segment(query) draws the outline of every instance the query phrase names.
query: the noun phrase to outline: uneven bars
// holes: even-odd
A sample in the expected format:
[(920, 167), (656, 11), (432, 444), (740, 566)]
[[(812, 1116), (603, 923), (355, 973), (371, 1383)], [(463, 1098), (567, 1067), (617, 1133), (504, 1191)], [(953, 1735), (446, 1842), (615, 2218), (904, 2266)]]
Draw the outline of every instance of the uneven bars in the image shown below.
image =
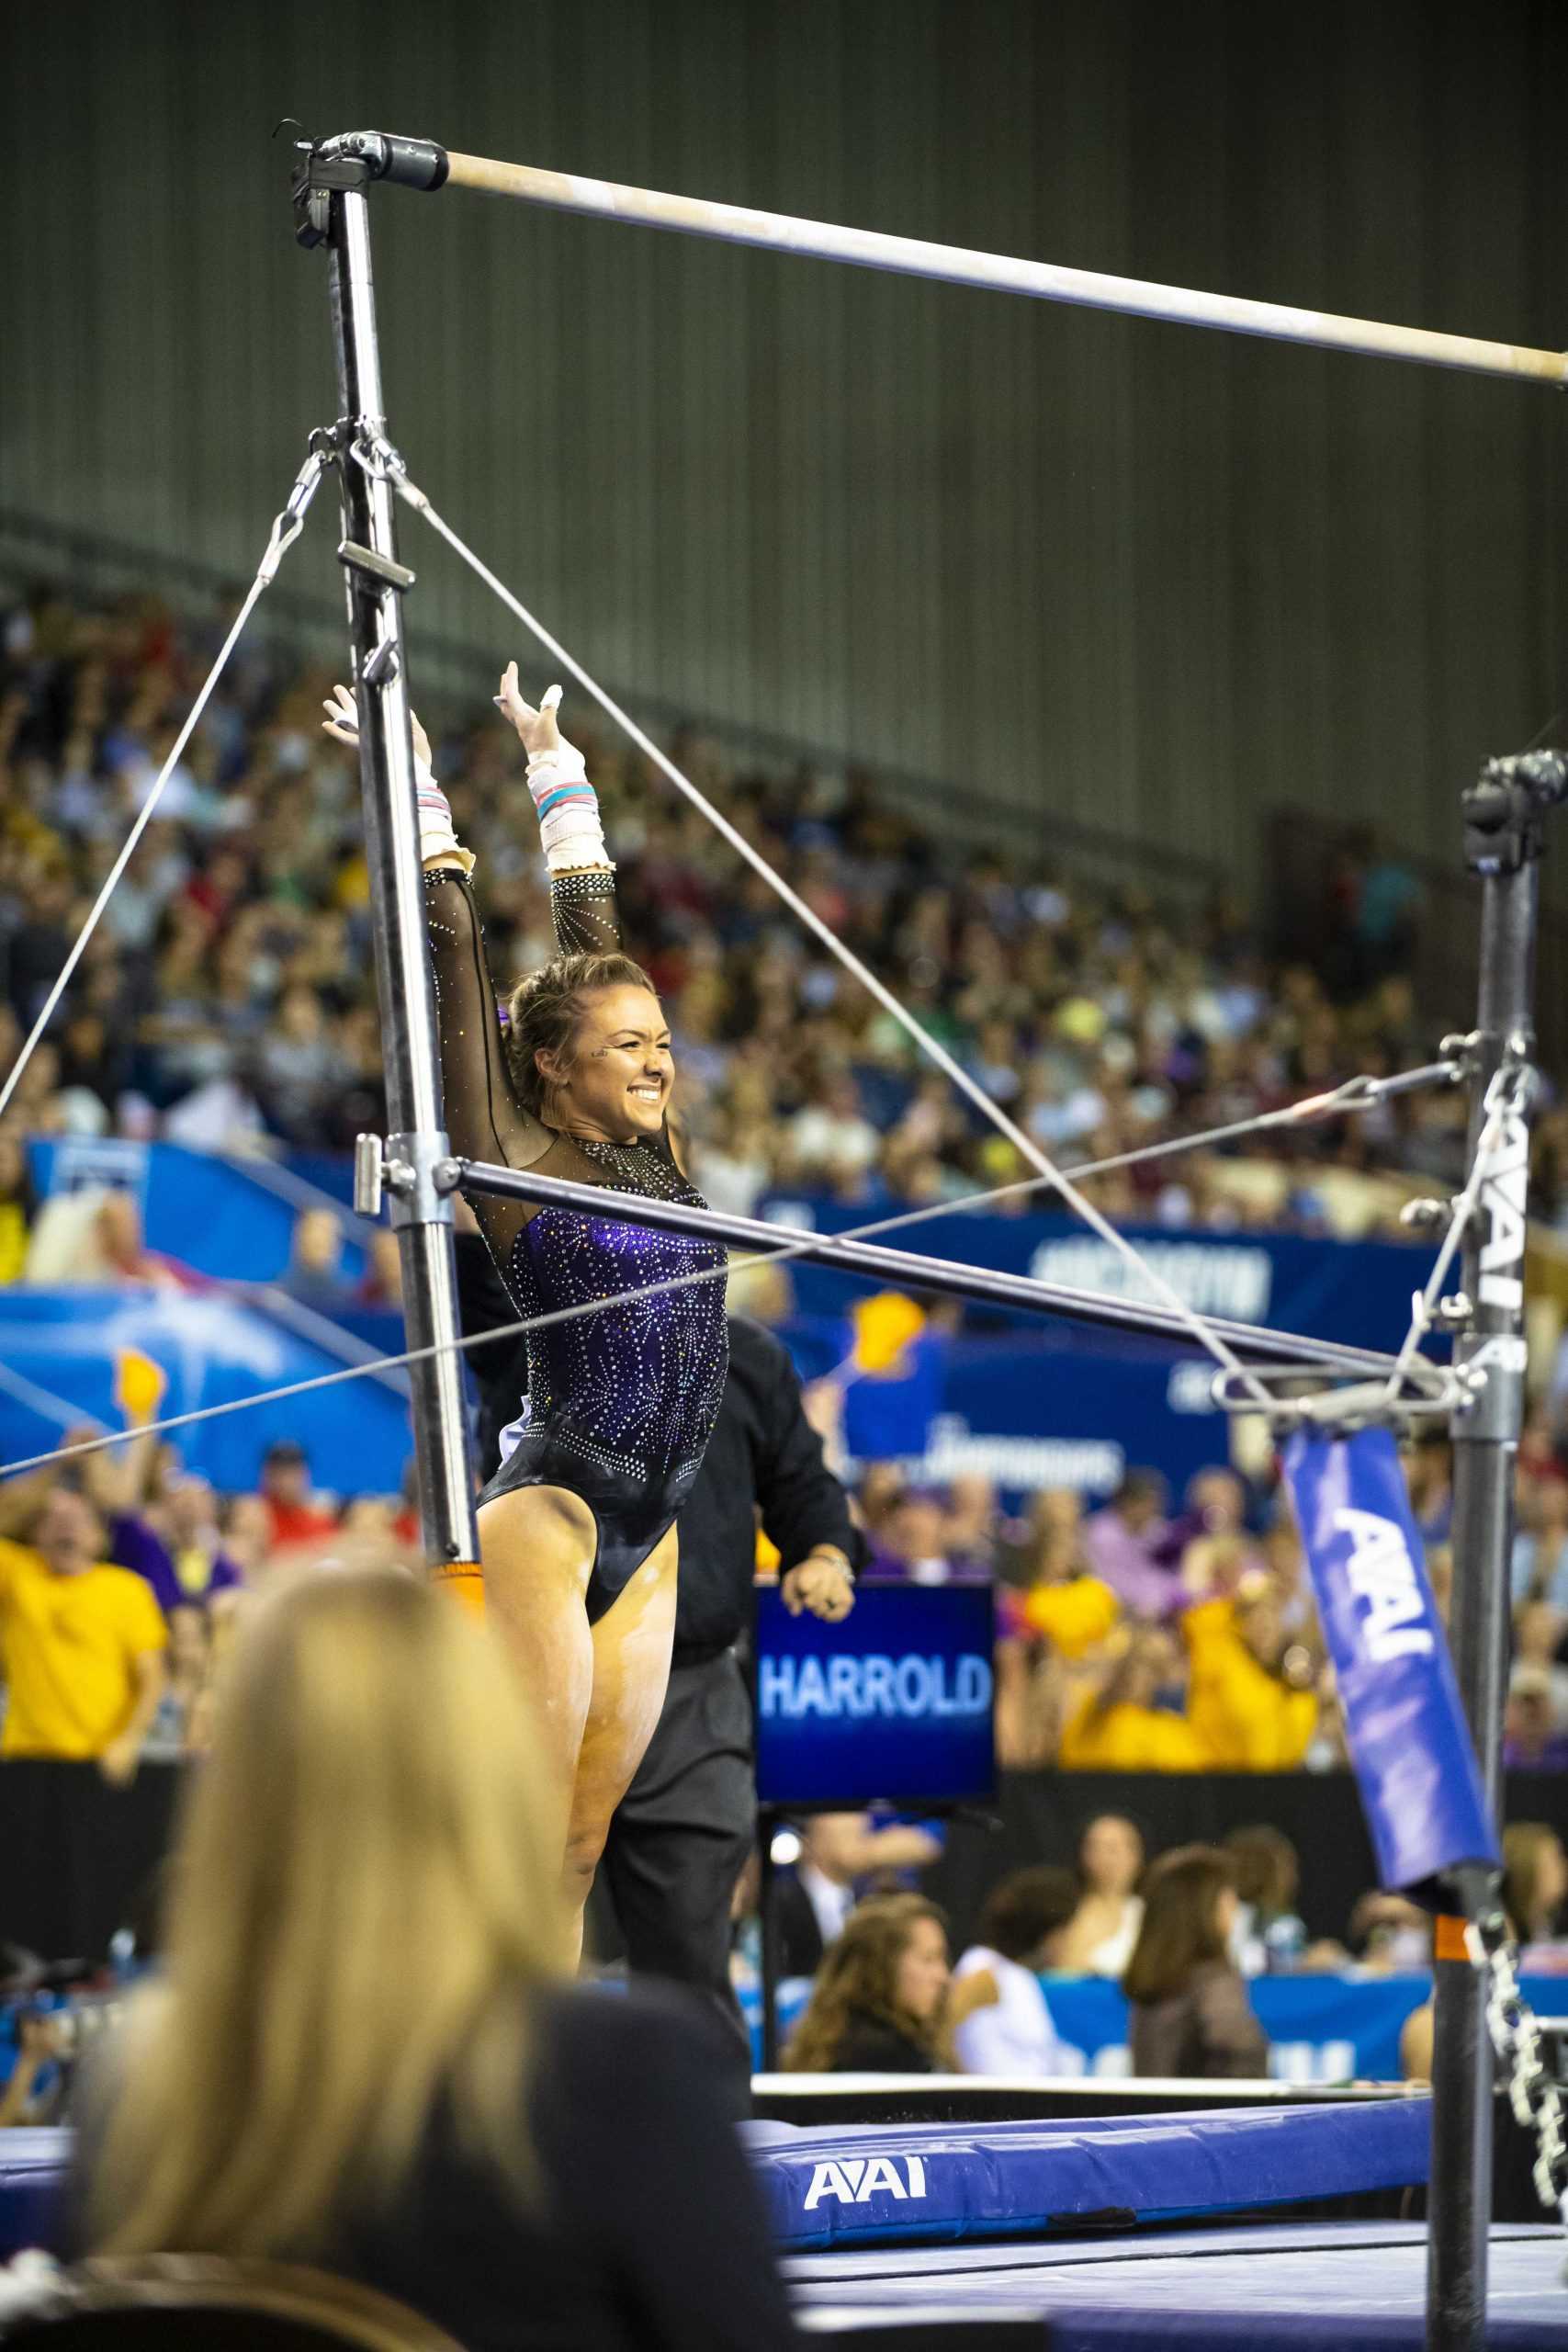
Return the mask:
[[(455, 1157), (438, 1163), (434, 1177), (438, 1190), (512, 1199), (706, 1238), (835, 1267), (850, 1276), (1114, 1327), (1142, 1336), (1195, 1345), (1189, 1325), (1168, 1307), (799, 1228)], [(1386, 1354), (1236, 1321), (1206, 1317), (1207, 1323), (1242, 1357), (1345, 1374), (1391, 1373), (1396, 1361)]]
[[(1531, 379), (1568, 388), (1568, 353), (1427, 331), (1242, 298), (1193, 290), (665, 193), (457, 153), (446, 153), (446, 184), (522, 200), (536, 206), (860, 266), (1220, 331), (1499, 377)], [(350, 141), (375, 140), (378, 134), (349, 134)]]

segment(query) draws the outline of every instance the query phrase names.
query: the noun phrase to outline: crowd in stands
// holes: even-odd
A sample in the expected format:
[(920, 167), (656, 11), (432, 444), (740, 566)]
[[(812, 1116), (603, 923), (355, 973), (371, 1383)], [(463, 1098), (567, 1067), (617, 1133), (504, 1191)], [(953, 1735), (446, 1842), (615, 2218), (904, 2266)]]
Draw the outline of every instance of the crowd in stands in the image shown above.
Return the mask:
[[(820, 1815), (801, 1825), (799, 1862), (779, 1894), (783, 1968), (814, 1986), (785, 2064), (811, 2068), (1062, 2074), (1083, 2064), (1051, 2015), (1051, 1977), (1097, 1976), (1123, 1986), (1131, 2003), (1131, 2065), (1143, 2074), (1261, 2075), (1269, 2053), (1245, 1988), (1256, 1974), (1302, 1969), (1418, 1971), (1429, 1961), (1430, 1921), (1396, 1897), (1367, 1895), (1336, 1939), (1309, 1940), (1297, 1910), (1300, 1865), (1289, 1840), (1267, 1821), (1267, 1780), (1259, 1779), (1259, 1820), (1214, 1849), (1187, 1847), (1151, 1856), (1134, 1822), (1113, 1813), (1088, 1824), (1072, 1870), (1039, 1863), (994, 1887), (965, 1951), (950, 1952), (945, 1917), (918, 1889), (941, 1850), (940, 1830), (910, 1820)], [(1134, 1473), (1117, 1498), (1086, 1517), (1074, 1498), (1045, 1494), (1020, 1524), (998, 1516), (987, 1489), (912, 1492), (878, 1464), (861, 1489), (876, 1575), (993, 1577), (1000, 1603), (998, 1727), (1004, 1760), (1117, 1770), (1275, 1770), (1340, 1763), (1333, 1696), (1293, 1532), (1226, 1469), (1202, 1473), (1176, 1518), (1153, 1477)], [(323, 1584), (322, 1567), (416, 1561), (418, 1528), (408, 1498), (321, 1496), (300, 1443), (273, 1444), (254, 1493), (221, 1498), (145, 1430), (109, 1449), (0, 1485), (0, 1661), (7, 1693), (0, 1754), (95, 1762), (107, 1781), (128, 1781), (142, 1759), (208, 1752), (215, 1736), (214, 1677), (256, 1594)], [(1510, 1765), (1551, 1768), (1562, 1758), (1564, 1474), (1534, 1441), (1520, 1473), (1521, 1528), (1516, 1551), (1517, 1650), (1508, 1714)], [(1563, 1965), (1568, 1867), (1556, 1829), (1526, 1822), (1507, 1830), (1509, 1913), (1536, 1965)], [(1428, 1442), (1408, 1456), (1413, 1503), (1440, 1589), (1450, 1503), (1447, 1448)], [(35, 2081), (57, 2079), (47, 2023), (29, 2023), (0, 2121), (36, 2116)], [(132, 1354), (119, 1363), (119, 1401), (133, 1427), (156, 1412), (157, 1368)], [(737, 1965), (756, 1967), (755, 1873), (741, 1883)], [(1421, 2073), (1426, 2027), (1417, 2013), (1405, 2038), (1407, 2071)]]
[[(1183, 1772), (1339, 1770), (1346, 1764), (1342, 1720), (1299, 1536), (1279, 1487), (1256, 1487), (1228, 1466), (1200, 1472), (1176, 1510), (1158, 1475), (1134, 1469), (1099, 1510), (1068, 1489), (1042, 1489), (1016, 1520), (1000, 1511), (988, 1482), (964, 1477), (943, 1491), (910, 1489), (889, 1465), (871, 1465), (859, 1488), (875, 1568), (928, 1582), (976, 1574), (995, 1578), (998, 1592), (997, 1724), (998, 1758), (1006, 1768)], [(1568, 1767), (1568, 1458), (1545, 1413), (1535, 1418), (1517, 1468), (1513, 1655), (1504, 1757), (1509, 1770), (1555, 1771)], [(1451, 1449), (1435, 1435), (1406, 1449), (1406, 1476), (1436, 1600), (1446, 1616), (1451, 1582)]]
[[(1342, 1721), (1300, 1540), (1280, 1487), (1259, 1487), (1218, 1464), (1197, 1475), (1177, 1510), (1156, 1473), (1131, 1470), (1117, 1493), (1095, 1510), (1070, 1489), (1042, 1489), (1015, 1515), (1002, 1509), (991, 1482), (971, 1475), (941, 1488), (912, 1486), (895, 1464), (870, 1463), (851, 1484), (873, 1577), (924, 1584), (986, 1579), (996, 1588), (996, 1751), (1002, 1769), (1158, 1772), (1337, 1770), (1346, 1765)], [(36, 1627), (16, 1594), (25, 1566), (109, 1563), (104, 1609), (134, 1619), (164, 1658), (156, 1707), (138, 1730), (155, 1756), (176, 1755), (205, 1745), (211, 1672), (246, 1594), (268, 1591), (324, 1560), (355, 1562), (387, 1551), (412, 1562), (420, 1545), (411, 1473), (401, 1495), (319, 1493), (304, 1445), (281, 1439), (267, 1450), (255, 1490), (222, 1496), (144, 1429), (163, 1396), (163, 1375), (151, 1359), (121, 1351), (117, 1389), (130, 1435), (120, 1444), (0, 1484), (0, 1752), (97, 1754), (86, 1721), (30, 1722), (25, 1690), (57, 1691), (53, 1662), (18, 1677), (12, 1651)], [(1521, 1772), (1568, 1770), (1568, 1464), (1540, 1418), (1521, 1452), (1517, 1485), (1512, 1660), (1505, 1729), (1505, 1765)], [(1447, 1440), (1433, 1435), (1405, 1449), (1410, 1496), (1438, 1608), (1446, 1612), (1450, 1584), (1451, 1458)], [(829, 1381), (807, 1390), (807, 1403), (833, 1448), (835, 1391)], [(65, 1445), (99, 1433), (86, 1423), (62, 1434)], [(129, 1609), (130, 1581), (156, 1606)], [(106, 1692), (104, 1722), (119, 1720)]]
[[(1067, 2076), (1085, 2072), (1085, 2053), (1065, 2038), (1051, 2009), (1051, 1979), (1089, 1975), (1120, 1984), (1130, 2007), (1126, 2070), (1137, 2076), (1254, 2079), (1269, 2074), (1269, 2046), (1248, 1996), (1248, 1983), (1268, 1973), (1420, 1973), (1431, 1966), (1432, 1918), (1410, 1902), (1373, 1891), (1356, 1903), (1343, 1938), (1310, 1941), (1295, 1908), (1301, 1868), (1292, 1842), (1269, 1823), (1235, 1829), (1220, 1846), (1179, 1845), (1149, 1858), (1138, 1826), (1121, 1815), (1100, 1815), (1085, 1826), (1075, 1867), (1026, 1865), (998, 1880), (981, 1905), (972, 1942), (953, 1961), (944, 1914), (911, 1883), (933, 1858), (929, 1834), (910, 1825), (851, 1815), (817, 1816), (801, 1826), (799, 1861), (776, 1899), (784, 1964), (811, 1977), (807, 2000), (785, 2051), (785, 2068), (804, 2072), (957, 2072), (1019, 2078)], [(1505, 1831), (1502, 1903), (1529, 1970), (1568, 1970), (1568, 1855), (1556, 1827), (1524, 1821)], [(1430, 2008), (1413, 2006), (1401, 2043), (1404, 2075), (1430, 2075)]]
[[(207, 1478), (185, 1469), (177, 1453), (141, 1428), (122, 1444), (0, 1483), (0, 1755), (96, 1762), (107, 1780), (130, 1781), (143, 1758), (167, 1761), (205, 1751), (211, 1737), (214, 1680), (246, 1602), (321, 1568), (389, 1558), (412, 1565), (418, 1555), (418, 1519), (409, 1497), (324, 1498), (313, 1490), (304, 1446), (284, 1439), (268, 1448), (255, 1491), (220, 1497)], [(152, 1361), (129, 1352), (119, 1359), (118, 1385), (132, 1428), (152, 1419), (164, 1379)], [(101, 1434), (93, 1423), (64, 1430), (65, 1447)]]
[[(689, 733), (677, 752), (835, 932), (854, 947), (1043, 1146), (1073, 1160), (1245, 1117), (1351, 1074), (1424, 1059), (1431, 1046), (1403, 967), (1421, 908), (1413, 881), (1370, 836), (1348, 841), (1323, 911), (1319, 964), (1272, 965), (1241, 911), (1218, 900), (1200, 918), (987, 853), (955, 870), (950, 853), (866, 775), (727, 765), (716, 744)], [(251, 639), (223, 679), (0, 1130), (0, 1279), (193, 1285), (189, 1269), (146, 1246), (131, 1198), (113, 1191), (54, 1231), (32, 1197), (24, 1135), (117, 1133), (244, 1150), (340, 1148), (381, 1115), (366, 865), (353, 765), (318, 728), (322, 676), (268, 641)], [(1100, 1510), (1051, 1489), (1012, 1518), (979, 1479), (927, 1492), (872, 1464), (858, 1497), (879, 1573), (991, 1575), (1001, 1591), (998, 1738), (1005, 1764), (1184, 1770), (1335, 1767), (1344, 1758), (1337, 1708), (1294, 1533), (1275, 1498), (1216, 1467), (1178, 1499), (1136, 1470)], [(825, 1187), (855, 1202), (952, 1197), (1022, 1173), (1006, 1141), (974, 1124), (954, 1095), (709, 831), (616, 745), (576, 721), (608, 810), (627, 927), (670, 1006), (695, 1173), (715, 1205), (748, 1213), (771, 1186)], [(222, 615), (184, 618), (142, 597), (103, 606), (16, 584), (0, 588), (0, 1069), (30, 1023), (151, 782), (221, 631)], [(1416, 1093), (1341, 1125), (1247, 1143), (1247, 1164), (1276, 1163), (1276, 1184), (1238, 1183), (1224, 1151), (1123, 1171), (1099, 1183), (1102, 1209), (1179, 1226), (1268, 1218), (1319, 1231), (1343, 1194), (1327, 1177), (1383, 1166), (1451, 1182), (1462, 1154), (1463, 1104), (1458, 1092)], [(1568, 1453), (1562, 1382), (1521, 1454), (1509, 1761), (1549, 1769), (1568, 1762)], [(477, 869), (495, 969), (522, 970), (550, 952), (547, 907), (515, 741), (489, 715), (434, 711), (437, 769)], [(269, 1494), (214, 1498), (169, 1459), (139, 1471), (151, 1540), (187, 1561), (200, 1540), (255, 1577), (278, 1548)], [(381, 1231), (364, 1273), (345, 1273), (343, 1229), (326, 1211), (301, 1217), (282, 1289), (309, 1308), (397, 1305), (397, 1243)], [(1446, 1450), (1415, 1455), (1411, 1477), (1438, 1593), (1448, 1578)], [(402, 1498), (340, 1498), (313, 1533), (362, 1537), (407, 1521)], [(1537, 1207), (1554, 1216), (1568, 1176), (1562, 1113), (1548, 1104), (1538, 1132)], [(190, 1611), (160, 1725), (202, 1721)]]
[[(856, 950), (1040, 1144), (1070, 1162), (1249, 1117), (1353, 1074), (1423, 1060), (1432, 1045), (1402, 966), (1419, 898), (1398, 861), (1367, 844), (1348, 846), (1318, 925), (1319, 966), (1272, 964), (1247, 915), (1223, 897), (1200, 915), (1162, 907), (1140, 889), (1089, 887), (1040, 863), (977, 852), (962, 863), (866, 775), (748, 767), (688, 732), (675, 752), (837, 934)], [(231, 1149), (342, 1148), (378, 1120), (379, 1050), (356, 776), (317, 724), (326, 676), (256, 639), (238, 652), (112, 899), (0, 1139), (0, 1279), (13, 1268), (28, 1197), (15, 1133), (120, 1133)], [(953, 1196), (1026, 1174), (1008, 1142), (975, 1122), (942, 1080), (694, 813), (578, 713), (572, 720), (606, 807), (626, 928), (669, 1007), (699, 1182), (715, 1206), (744, 1212), (772, 1185), (826, 1187), (853, 1201)], [(32, 1019), (164, 757), (220, 634), (222, 616), (186, 620), (142, 598), (97, 610), (47, 589), (0, 588), (0, 1068)], [(1463, 1152), (1463, 1102), (1451, 1091), (1411, 1095), (1340, 1125), (1248, 1145), (1278, 1181), (1240, 1182), (1224, 1155), (1206, 1152), (1099, 1179), (1099, 1204), (1110, 1214), (1190, 1226), (1263, 1220), (1317, 1232), (1345, 1211), (1325, 1171), (1388, 1167), (1451, 1180)], [(497, 975), (526, 970), (551, 951), (547, 907), (515, 741), (491, 717), (427, 711), (459, 833), (479, 852), (478, 882)], [(1544, 1207), (1555, 1210), (1561, 1150), (1549, 1117), (1539, 1154)]]

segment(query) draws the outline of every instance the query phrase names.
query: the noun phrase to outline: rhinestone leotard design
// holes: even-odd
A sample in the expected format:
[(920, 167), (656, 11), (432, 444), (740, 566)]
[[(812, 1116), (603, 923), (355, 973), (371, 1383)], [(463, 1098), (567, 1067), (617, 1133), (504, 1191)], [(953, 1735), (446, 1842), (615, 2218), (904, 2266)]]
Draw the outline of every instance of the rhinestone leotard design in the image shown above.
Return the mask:
[[(728, 1355), (723, 1279), (712, 1279), (571, 1319), (528, 1336), (529, 1390), (513, 1446), (480, 1501), (531, 1485), (559, 1486), (580, 1496), (593, 1512), (600, 1540), (587, 1602), (591, 1618), (602, 1614), (673, 1522), (702, 1460), (724, 1388)], [(666, 1135), (631, 1145), (589, 1142), (547, 1129), (518, 1104), (510, 1082), (476, 909), (465, 877), (443, 869), (427, 876), (427, 924), (435, 972), (448, 1130), (455, 1151), (619, 1191), (704, 1205), (677, 1167)], [(725, 1254), (716, 1244), (577, 1212), (477, 1199), (473, 1207), (520, 1317), (537, 1315), (723, 1266)], [(551, 887), (557, 935), (563, 952), (618, 946), (613, 877), (608, 872), (565, 876)]]

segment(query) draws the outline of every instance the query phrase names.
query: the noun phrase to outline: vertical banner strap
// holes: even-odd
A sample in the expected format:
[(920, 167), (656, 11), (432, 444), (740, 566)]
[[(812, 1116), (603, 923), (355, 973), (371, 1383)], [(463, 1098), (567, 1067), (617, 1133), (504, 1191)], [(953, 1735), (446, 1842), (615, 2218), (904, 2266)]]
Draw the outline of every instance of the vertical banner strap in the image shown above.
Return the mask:
[(1348, 1437), (1298, 1431), (1285, 1447), (1284, 1464), (1345, 1716), (1348, 1743), (1383, 1885), (1435, 1904), (1450, 1874), (1462, 1866), (1500, 1868), (1497, 1838), (1413, 1518), (1393, 1437), (1386, 1429), (1371, 1428)]

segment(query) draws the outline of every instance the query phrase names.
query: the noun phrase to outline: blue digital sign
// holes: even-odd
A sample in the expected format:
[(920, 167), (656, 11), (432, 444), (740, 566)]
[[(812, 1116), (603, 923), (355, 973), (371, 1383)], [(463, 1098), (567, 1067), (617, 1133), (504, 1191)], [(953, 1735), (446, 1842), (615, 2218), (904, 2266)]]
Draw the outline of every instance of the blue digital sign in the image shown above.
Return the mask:
[(993, 1600), (989, 1585), (912, 1586), (861, 1582), (850, 1619), (833, 1626), (807, 1614), (790, 1616), (774, 1589), (760, 1590), (757, 1623), (757, 1771), (759, 1800), (766, 1806), (860, 1806), (876, 1802), (934, 1804), (982, 1802), (994, 1792), (993, 1680)]

